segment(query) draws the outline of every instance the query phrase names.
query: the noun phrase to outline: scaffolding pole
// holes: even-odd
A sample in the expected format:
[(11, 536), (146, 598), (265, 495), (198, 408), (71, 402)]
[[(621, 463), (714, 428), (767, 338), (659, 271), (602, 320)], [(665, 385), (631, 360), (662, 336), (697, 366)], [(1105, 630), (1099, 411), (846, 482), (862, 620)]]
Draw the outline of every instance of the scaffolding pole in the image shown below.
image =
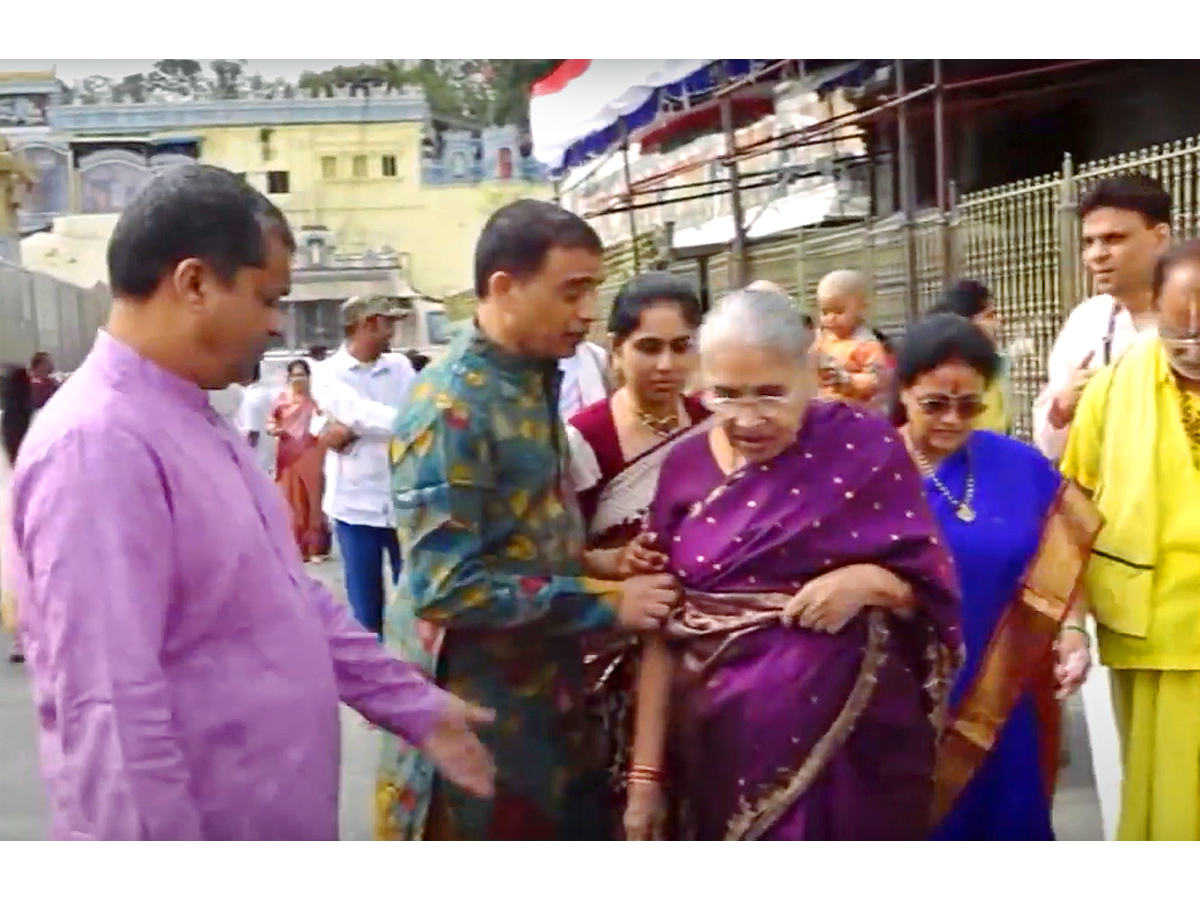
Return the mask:
[(727, 94), (721, 99), (721, 116), (725, 139), (726, 156), (725, 160), (728, 176), (732, 218), (734, 227), (734, 233), (731, 248), (735, 267), (736, 283), (739, 288), (748, 282), (748, 265), (745, 226), (739, 180), (736, 140), (733, 122), (732, 97)]
[(629, 156), (629, 145), (628, 132), (626, 129), (621, 148), (626, 201), (632, 250), (634, 275), (640, 273), (640, 253), (638, 244), (637, 215), (637, 210), (633, 202), (633, 196), (631, 192), (631, 174)]
[(948, 289), (954, 277), (955, 266), (953, 256), (952, 236), (950, 228), (950, 212), (952, 199), (949, 187), (946, 136), (945, 132), (944, 85), (941, 59), (934, 59), (933, 64), (936, 191), (939, 214), (939, 231), (942, 267), (941, 277), (943, 290)]
[[(897, 107), (899, 182), (903, 228), (905, 237), (906, 317), (911, 324), (919, 315), (918, 280), (918, 266), (915, 229), (915, 186), (913, 182), (913, 166), (906, 103), (902, 101)], [(899, 98), (905, 98), (906, 93), (903, 68), (904, 60), (894, 60), (895, 91)]]

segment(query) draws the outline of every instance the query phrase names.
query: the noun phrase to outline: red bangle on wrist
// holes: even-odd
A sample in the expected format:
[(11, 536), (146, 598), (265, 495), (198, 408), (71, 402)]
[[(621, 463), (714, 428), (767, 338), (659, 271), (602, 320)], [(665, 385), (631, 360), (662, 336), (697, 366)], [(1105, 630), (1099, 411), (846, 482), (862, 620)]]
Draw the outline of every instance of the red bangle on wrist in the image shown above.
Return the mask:
[(643, 783), (644, 784), (661, 784), (663, 780), (663, 773), (661, 769), (656, 767), (637, 765), (632, 765), (627, 776), (627, 784)]

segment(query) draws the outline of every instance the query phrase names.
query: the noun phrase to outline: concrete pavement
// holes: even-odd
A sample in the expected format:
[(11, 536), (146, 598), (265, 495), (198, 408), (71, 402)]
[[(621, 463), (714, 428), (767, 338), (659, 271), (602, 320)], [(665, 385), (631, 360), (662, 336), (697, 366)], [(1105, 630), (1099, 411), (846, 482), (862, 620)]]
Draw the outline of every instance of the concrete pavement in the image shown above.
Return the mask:
[[(34, 719), (23, 668), (0, 661), (0, 840), (41, 840), (47, 835), (46, 805), (37, 767)], [(1069, 707), (1068, 729), (1071, 763), (1062, 776), (1055, 808), (1055, 822), (1059, 840), (1102, 840), (1099, 805), (1093, 781), (1082, 706), (1075, 700)], [(352, 710), (342, 708), (343, 757), (341, 812), (342, 840), (371, 840), (373, 774), (380, 738)], [(344, 597), (339, 566), (336, 562), (309, 566), (311, 573), (326, 583), (340, 597)], [(7, 655), (7, 641), (0, 637), (0, 649)]]

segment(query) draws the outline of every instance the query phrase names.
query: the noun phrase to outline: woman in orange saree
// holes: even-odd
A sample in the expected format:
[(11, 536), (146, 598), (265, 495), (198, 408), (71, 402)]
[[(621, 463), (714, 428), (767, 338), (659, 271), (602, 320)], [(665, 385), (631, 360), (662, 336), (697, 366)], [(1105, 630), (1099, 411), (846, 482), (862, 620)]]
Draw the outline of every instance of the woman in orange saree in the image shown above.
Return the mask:
[(320, 413), (310, 393), (311, 370), (306, 360), (296, 359), (288, 365), (288, 386), (275, 401), (268, 424), (268, 432), (278, 439), (275, 481), (281, 488), (288, 506), (293, 534), (305, 561), (316, 561), (322, 557), (328, 544), (325, 520), (321, 509), (324, 451), (310, 431), (311, 419)]

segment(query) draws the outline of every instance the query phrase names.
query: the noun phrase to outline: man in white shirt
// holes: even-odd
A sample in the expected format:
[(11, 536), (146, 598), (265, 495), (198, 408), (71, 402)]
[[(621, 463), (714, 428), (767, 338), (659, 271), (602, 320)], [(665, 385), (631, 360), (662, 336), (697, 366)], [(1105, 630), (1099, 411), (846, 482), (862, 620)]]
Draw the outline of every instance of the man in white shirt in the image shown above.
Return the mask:
[(582, 409), (610, 396), (613, 391), (611, 380), (608, 354), (601, 346), (584, 340), (578, 346), (574, 355), (559, 361), (559, 367), (564, 375), (560, 390), (559, 407), (560, 415), (565, 421)]
[(384, 556), (389, 561), (393, 584), (399, 577), (401, 562), (391, 498), (389, 448), (395, 417), (407, 401), (415, 374), (406, 356), (388, 352), (399, 313), (385, 297), (354, 297), (343, 303), (342, 314), (346, 337), (343, 347), (313, 368), (313, 395), (322, 416), (313, 421), (323, 444), (332, 452), (326, 453), (323, 510), (331, 521), (342, 557), (348, 600), (361, 625), (381, 635), (385, 587), (383, 579)]
[(1078, 399), (1093, 373), (1118, 360), (1143, 332), (1153, 332), (1156, 324), (1151, 287), (1155, 263), (1170, 240), (1171, 197), (1156, 180), (1141, 174), (1102, 180), (1082, 198), (1079, 210), (1082, 222), (1082, 257), (1099, 294), (1082, 302), (1072, 311), (1054, 343), (1048, 362), (1048, 382), (1033, 405), (1034, 442), (1048, 458), (1058, 461), (1066, 445), (1067, 433)]
[(232, 427), (239, 431), (239, 411), (244, 397), (245, 387), (235, 383), (221, 390), (208, 391), (209, 402), (214, 411)]
[(262, 383), (261, 363), (255, 370), (254, 380), (246, 387), (238, 416), (239, 428), (254, 450), (256, 459), (263, 471), (270, 475), (274, 471), (275, 440), (267, 431), (268, 420), (277, 391)]

